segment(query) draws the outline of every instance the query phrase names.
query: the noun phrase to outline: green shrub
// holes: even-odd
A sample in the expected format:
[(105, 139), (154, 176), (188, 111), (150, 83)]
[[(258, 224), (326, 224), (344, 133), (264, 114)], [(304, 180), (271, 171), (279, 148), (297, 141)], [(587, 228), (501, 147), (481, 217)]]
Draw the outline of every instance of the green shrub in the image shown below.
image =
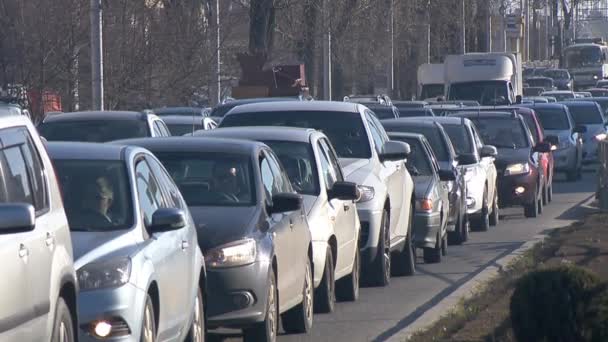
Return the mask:
[(595, 290), (591, 291), (589, 296), (590, 298), (589, 304), (585, 311), (585, 327), (586, 325), (585, 333), (586, 341), (595, 342), (603, 342), (608, 341), (608, 289), (606, 285), (602, 285)]
[(571, 342), (586, 341), (587, 330), (585, 324), (587, 307), (591, 298), (590, 293), (599, 286), (600, 282), (598, 277), (585, 269), (569, 266), (558, 267), (558, 268), (535, 271), (524, 275), (518, 282), (510, 303), (510, 313), (513, 329), (518, 342)]

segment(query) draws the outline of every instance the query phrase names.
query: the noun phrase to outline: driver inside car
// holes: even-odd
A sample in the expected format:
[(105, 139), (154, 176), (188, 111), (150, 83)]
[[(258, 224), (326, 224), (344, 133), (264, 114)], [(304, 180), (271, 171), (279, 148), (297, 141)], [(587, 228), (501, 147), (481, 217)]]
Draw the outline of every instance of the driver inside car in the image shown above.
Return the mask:
[(211, 192), (220, 197), (221, 201), (236, 202), (240, 202), (239, 198), (240, 188), (238, 180), (238, 169), (232, 163), (226, 162), (217, 162), (213, 168), (213, 178), (211, 184)]
[(71, 220), (72, 227), (84, 227), (94, 229), (105, 228), (109, 228), (114, 224), (108, 213), (112, 207), (114, 198), (114, 192), (113, 187), (109, 179), (104, 176), (98, 176), (95, 181), (84, 186), (83, 196), (80, 208)]

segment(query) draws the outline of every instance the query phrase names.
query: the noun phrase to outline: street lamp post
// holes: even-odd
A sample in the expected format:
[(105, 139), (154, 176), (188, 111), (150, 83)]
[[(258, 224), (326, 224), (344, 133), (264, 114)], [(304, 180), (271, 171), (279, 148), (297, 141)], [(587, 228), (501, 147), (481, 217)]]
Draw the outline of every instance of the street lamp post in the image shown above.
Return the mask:
[(92, 91), (92, 110), (104, 110), (104, 102), (103, 57), (102, 6), (101, 0), (90, 0), (90, 25), (91, 45)]

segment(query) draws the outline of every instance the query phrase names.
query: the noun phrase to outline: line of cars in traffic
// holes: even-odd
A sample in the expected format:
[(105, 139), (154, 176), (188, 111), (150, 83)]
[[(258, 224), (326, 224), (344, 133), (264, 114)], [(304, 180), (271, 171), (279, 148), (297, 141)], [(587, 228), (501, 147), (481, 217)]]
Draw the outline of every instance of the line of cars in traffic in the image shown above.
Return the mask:
[[(527, 217), (537, 217), (552, 198), (553, 171), (565, 171), (571, 181), (580, 176), (580, 164), (595, 158), (593, 142), (607, 135), (601, 108), (594, 102), (555, 104), (533, 104), (509, 107), (466, 107), (461, 104), (446, 104), (438, 117), (431, 111), (422, 111), (422, 116), (402, 118), (392, 106), (428, 108), (425, 103), (393, 103), (378, 95), (340, 102), (281, 100), (251, 100), (218, 106), (209, 114), (218, 120), (205, 122), (207, 112), (170, 111), (61, 113), (48, 117), (36, 128), (23, 116), (0, 117), (0, 252), (10, 264), (6, 276), (17, 281), (0, 285), (0, 337), (8, 341), (33, 340), (74, 341), (76, 333), (80, 341), (126, 340), (153, 341), (205, 341), (206, 330), (224, 327), (242, 329), (246, 341), (275, 341), (281, 328), (288, 333), (307, 333), (312, 327), (314, 313), (333, 312), (336, 301), (357, 301), (360, 285), (387, 286), (392, 277), (415, 274), (417, 249), (422, 249), (424, 262), (439, 263), (447, 254), (449, 245), (466, 243), (471, 230), (484, 231), (499, 224), (499, 208), (521, 204)], [(170, 116), (188, 112), (172, 131)], [(369, 107), (393, 114), (381, 118)]]

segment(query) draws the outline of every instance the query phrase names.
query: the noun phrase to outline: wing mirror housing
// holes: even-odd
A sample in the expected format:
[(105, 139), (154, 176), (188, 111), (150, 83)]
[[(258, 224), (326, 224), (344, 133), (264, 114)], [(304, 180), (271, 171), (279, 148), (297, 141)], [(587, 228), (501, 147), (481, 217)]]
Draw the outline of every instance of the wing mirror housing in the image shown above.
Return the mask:
[(397, 141), (388, 141), (383, 145), (382, 151), (379, 155), (380, 162), (391, 161), (396, 161), (405, 160), (411, 152), (411, 148), (408, 143)]
[(454, 170), (448, 170), (440, 169), (438, 173), (439, 177), (441, 181), (455, 181), (456, 179), (456, 174)]
[(578, 133), (582, 134), (587, 132), (587, 127), (583, 125), (578, 125), (574, 127), (573, 132), (574, 133)]
[(272, 205), (270, 209), (270, 214), (279, 213), (283, 213), (301, 210), (303, 201), (302, 196), (295, 193), (280, 193), (272, 196)]
[(516, 104), (521, 104), (523, 99), (521, 95), (517, 95), (516, 98)]
[(152, 233), (158, 233), (171, 231), (178, 230), (186, 226), (186, 215), (184, 211), (180, 209), (174, 208), (159, 208), (153, 213), (152, 218), (152, 222), (147, 229)]
[(534, 147), (534, 151), (536, 152), (543, 153), (547, 153), (552, 151), (552, 146), (550, 143), (546, 142), (540, 142)]
[(29, 204), (18, 203), (12, 204), (0, 204), (0, 235), (5, 234), (28, 232), (34, 230), (36, 218), (33, 206)]
[(498, 154), (498, 152), (495, 146), (489, 145), (484, 145), (480, 150), (480, 155), (482, 158), (485, 157), (496, 157)]
[(349, 201), (350, 200), (357, 200), (359, 197), (359, 193), (358, 189), (357, 184), (352, 182), (339, 181), (335, 182), (331, 190), (328, 191), (328, 197), (331, 201), (331, 199), (336, 199)]
[(476, 155), (474, 154), (460, 154), (457, 158), (458, 164), (461, 165), (470, 165), (478, 163), (478, 159)]

